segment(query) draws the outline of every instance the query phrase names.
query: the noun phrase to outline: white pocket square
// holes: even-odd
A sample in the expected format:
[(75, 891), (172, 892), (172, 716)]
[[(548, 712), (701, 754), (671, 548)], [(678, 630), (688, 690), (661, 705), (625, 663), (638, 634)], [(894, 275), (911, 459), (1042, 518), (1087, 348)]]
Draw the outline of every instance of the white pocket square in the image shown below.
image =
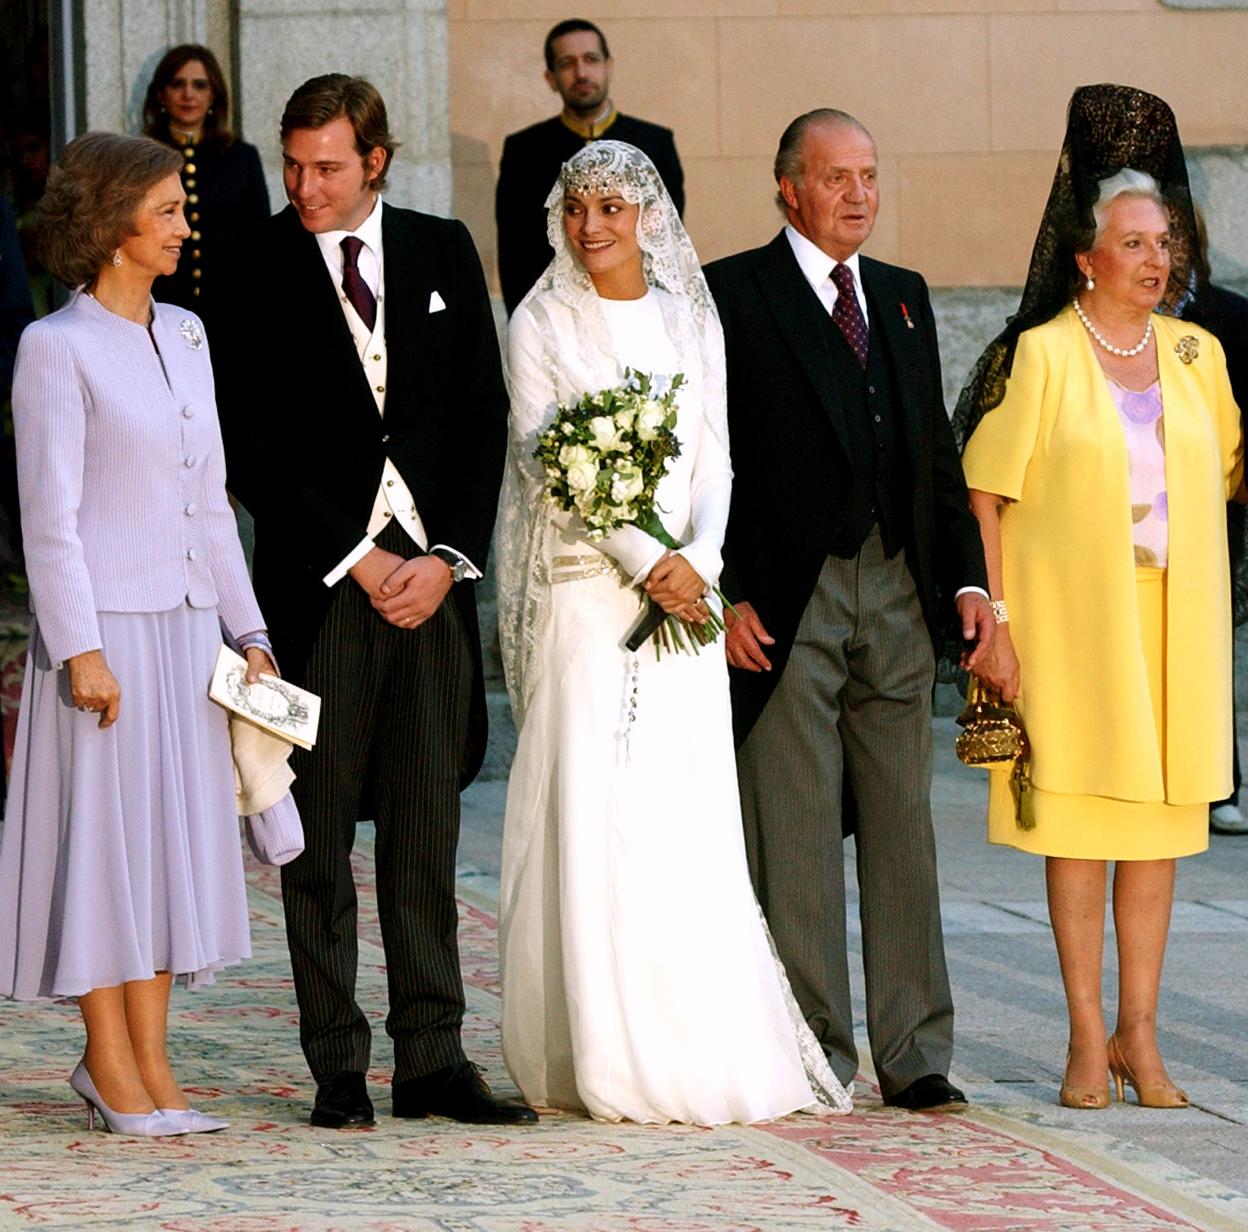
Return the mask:
[(441, 311), (446, 310), (446, 305), (438, 291), (434, 290), (431, 294), (428, 309), (430, 314)]

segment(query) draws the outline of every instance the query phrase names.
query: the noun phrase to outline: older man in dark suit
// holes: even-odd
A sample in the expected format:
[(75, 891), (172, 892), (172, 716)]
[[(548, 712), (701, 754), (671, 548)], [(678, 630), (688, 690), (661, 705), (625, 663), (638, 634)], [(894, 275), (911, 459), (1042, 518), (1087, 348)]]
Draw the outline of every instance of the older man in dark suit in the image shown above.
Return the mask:
[(885, 1103), (914, 1109), (961, 1106), (965, 1096), (948, 1082), (953, 1014), (943, 949), (930, 805), (933, 638), (955, 605), (967, 640), (981, 653), (994, 628), (981, 548), (943, 402), (936, 335), (927, 288), (918, 274), (858, 255), (874, 224), (879, 197), (875, 145), (865, 127), (846, 113), (822, 109), (796, 119), (781, 139), (775, 171), (787, 227), (769, 245), (713, 264), (706, 271), (726, 332), (734, 491), (725, 551), (725, 588), (740, 612), (727, 637), (747, 845), (756, 889), (801, 1006), (842, 1082), (857, 1072), (846, 949), (841, 809), (854, 801), (869, 1038)]
[(461, 1049), (463, 991), (457, 951), (454, 863), (459, 821), (458, 791), (480, 767), (486, 731), (474, 587), (488, 553), (505, 449), (506, 398), (494, 326), (479, 260), (462, 224), (384, 205), (379, 197), (394, 148), (381, 95), (364, 80), (331, 73), (304, 83), (287, 103), (281, 126), (288, 209), (260, 227), (240, 252), (212, 343), (231, 488), (256, 519), (255, 582), (283, 672), (324, 697), (316, 750), (292, 757), (307, 850), (282, 870), (283, 895), (305, 1054), (318, 1087), (311, 1123), (330, 1128), (373, 1121), (365, 1080), (371, 1048), (368, 1020), (356, 1002), (356, 892), (349, 860), (359, 818), (376, 818), (377, 896), (391, 998), (386, 1027), (394, 1042), (393, 1113), (404, 1118), (438, 1114), (478, 1124), (537, 1120), (531, 1108), (492, 1097)]

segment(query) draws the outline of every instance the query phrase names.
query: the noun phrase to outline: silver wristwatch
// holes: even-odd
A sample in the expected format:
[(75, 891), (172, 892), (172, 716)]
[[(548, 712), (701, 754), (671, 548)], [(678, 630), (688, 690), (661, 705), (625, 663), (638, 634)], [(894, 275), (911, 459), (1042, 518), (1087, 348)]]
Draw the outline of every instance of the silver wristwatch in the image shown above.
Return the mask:
[(453, 583), (459, 583), (469, 576), (469, 564), (463, 557), (447, 549), (438, 547), (431, 550), (430, 555), (443, 561), (450, 569)]

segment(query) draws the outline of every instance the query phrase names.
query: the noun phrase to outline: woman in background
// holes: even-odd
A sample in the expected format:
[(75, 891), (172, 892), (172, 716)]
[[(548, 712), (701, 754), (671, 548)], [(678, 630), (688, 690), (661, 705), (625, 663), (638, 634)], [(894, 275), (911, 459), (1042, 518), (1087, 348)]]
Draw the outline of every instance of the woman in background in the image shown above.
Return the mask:
[(179, 171), (186, 194), (185, 214), (192, 230), (176, 272), (158, 278), (152, 292), (157, 300), (178, 304), (202, 314), (211, 310), (215, 274), (232, 238), (251, 224), (270, 216), (270, 200), (257, 148), (234, 137), (229, 125), (229, 94), (221, 68), (210, 48), (185, 43), (169, 50), (157, 64), (144, 101), (144, 133), (177, 149), (183, 160)]

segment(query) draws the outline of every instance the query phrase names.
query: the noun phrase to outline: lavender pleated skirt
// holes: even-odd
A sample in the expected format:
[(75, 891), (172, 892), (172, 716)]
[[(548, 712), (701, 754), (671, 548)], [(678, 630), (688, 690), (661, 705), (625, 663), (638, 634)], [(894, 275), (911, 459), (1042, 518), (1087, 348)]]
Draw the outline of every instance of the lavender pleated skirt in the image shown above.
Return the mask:
[(96, 715), (79, 712), (72, 703), (67, 672), (53, 670), (36, 624), (32, 629), (0, 855), (0, 994), (22, 999), (69, 997), (170, 971), (190, 986), (211, 983), (214, 970), (249, 957), (250, 944), (227, 716), (206, 695), (221, 639), (217, 611), (184, 606), (162, 613), (100, 613), (99, 622), (105, 658), (121, 686), (120, 718), (102, 732)]

